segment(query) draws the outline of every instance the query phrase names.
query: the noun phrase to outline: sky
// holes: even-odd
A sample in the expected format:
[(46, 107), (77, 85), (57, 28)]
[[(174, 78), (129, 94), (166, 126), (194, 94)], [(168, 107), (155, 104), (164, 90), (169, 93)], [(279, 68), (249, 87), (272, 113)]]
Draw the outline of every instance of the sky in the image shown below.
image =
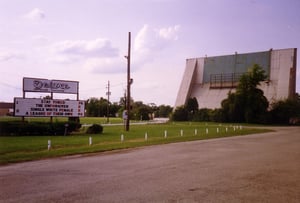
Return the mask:
[[(294, 0), (25, 0), (0, 0), (0, 101), (13, 102), (13, 97), (22, 97), (22, 83), (23, 77), (79, 81), (79, 99), (86, 100), (92, 97), (106, 97), (108, 80), (110, 84), (110, 102), (118, 102), (125, 92), (127, 83), (127, 60), (124, 56), (128, 55), (128, 33), (131, 32), (131, 77), (133, 81), (131, 88), (131, 95), (134, 101), (141, 101), (146, 104), (153, 103), (157, 105), (174, 105), (182, 78), (187, 58), (226, 55), (264, 51), (271, 49), (300, 48), (300, 0)], [(76, 99), (76, 95), (54, 94), (54, 98), (71, 99)], [(33, 98), (39, 98), (46, 95), (39, 93), (26, 93), (26, 97)], [(298, 65), (296, 92), (300, 93), (300, 71)], [(298, 64), (300, 61), (298, 49)]]

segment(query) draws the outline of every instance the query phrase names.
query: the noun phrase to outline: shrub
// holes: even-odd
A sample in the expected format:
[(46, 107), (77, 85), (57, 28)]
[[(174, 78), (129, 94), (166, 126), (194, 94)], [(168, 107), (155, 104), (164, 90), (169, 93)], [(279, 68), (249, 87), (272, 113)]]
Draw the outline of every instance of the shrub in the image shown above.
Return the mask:
[(103, 127), (102, 126), (97, 124), (94, 124), (88, 128), (86, 132), (88, 134), (101, 134), (103, 131)]
[(281, 100), (276, 102), (272, 104), (272, 108), (270, 112), (272, 118), (272, 122), (275, 124), (290, 124), (290, 121), (291, 119), (300, 118), (300, 97), (299, 97), (295, 99), (291, 99)]
[(192, 119), (194, 121), (210, 121), (210, 114), (211, 110), (206, 108), (202, 108), (202, 109), (197, 110), (194, 115)]
[[(25, 136), (28, 135), (64, 135), (65, 133), (65, 122), (46, 123), (44, 122), (30, 122), (12, 121), (14, 122), (8, 121), (2, 121), (4, 122), (0, 122), (0, 135), (4, 136), (9, 135)], [(81, 124), (73, 122), (68, 122), (67, 133), (68, 134), (79, 129), (81, 126)]]

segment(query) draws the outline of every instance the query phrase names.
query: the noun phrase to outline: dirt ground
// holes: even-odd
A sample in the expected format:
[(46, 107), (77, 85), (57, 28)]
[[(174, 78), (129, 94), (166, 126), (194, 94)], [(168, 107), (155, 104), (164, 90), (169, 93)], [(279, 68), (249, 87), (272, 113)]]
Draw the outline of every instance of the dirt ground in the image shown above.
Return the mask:
[(218, 139), (180, 143), (146, 147), (142, 148), (89, 155), (80, 155), (22, 163), (0, 167), (0, 202), (89, 202), (300, 202), (300, 127), (276, 127), (276, 132)]

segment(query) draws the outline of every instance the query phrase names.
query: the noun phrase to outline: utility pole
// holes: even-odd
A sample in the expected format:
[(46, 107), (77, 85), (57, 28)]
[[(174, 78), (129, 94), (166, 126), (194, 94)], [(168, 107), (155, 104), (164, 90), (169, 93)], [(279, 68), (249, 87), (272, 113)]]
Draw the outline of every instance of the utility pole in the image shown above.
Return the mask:
[(109, 99), (111, 94), (110, 89), (110, 83), (108, 80), (107, 88), (107, 92), (106, 92), (108, 104), (107, 102), (107, 123), (109, 123)]
[(128, 55), (124, 57), (127, 59), (127, 96), (126, 107), (127, 112), (126, 127), (126, 131), (129, 131), (130, 117), (130, 87), (133, 81), (130, 76), (130, 59), (131, 41), (131, 34), (129, 31), (128, 40)]

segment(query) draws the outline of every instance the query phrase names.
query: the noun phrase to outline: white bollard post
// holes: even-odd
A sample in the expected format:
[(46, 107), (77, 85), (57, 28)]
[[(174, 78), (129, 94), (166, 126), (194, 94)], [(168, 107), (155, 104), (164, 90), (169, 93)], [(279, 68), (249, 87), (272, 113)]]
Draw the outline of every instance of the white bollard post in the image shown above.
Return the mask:
[(51, 140), (48, 140), (48, 152), (51, 148)]
[(180, 135), (183, 136), (183, 130), (181, 128)]
[(208, 128), (206, 128), (206, 134), (208, 134)]
[(228, 128), (226, 127), (225, 131), (226, 129), (226, 134), (228, 132)]
[(147, 141), (148, 140), (148, 136), (146, 131), (145, 136), (145, 141)]
[(92, 144), (92, 137), (89, 137), (89, 146), (93, 145)]
[(233, 128), (234, 132), (236, 130), (234, 125)]
[(125, 141), (124, 140), (124, 136), (125, 135), (121, 134), (121, 142)]
[(217, 133), (219, 133), (219, 128), (217, 128)]
[(164, 138), (167, 138), (167, 130), (165, 130), (164, 133)]
[(242, 126), (240, 124), (240, 130), (242, 130)]
[(194, 134), (197, 135), (197, 129), (195, 129)]

